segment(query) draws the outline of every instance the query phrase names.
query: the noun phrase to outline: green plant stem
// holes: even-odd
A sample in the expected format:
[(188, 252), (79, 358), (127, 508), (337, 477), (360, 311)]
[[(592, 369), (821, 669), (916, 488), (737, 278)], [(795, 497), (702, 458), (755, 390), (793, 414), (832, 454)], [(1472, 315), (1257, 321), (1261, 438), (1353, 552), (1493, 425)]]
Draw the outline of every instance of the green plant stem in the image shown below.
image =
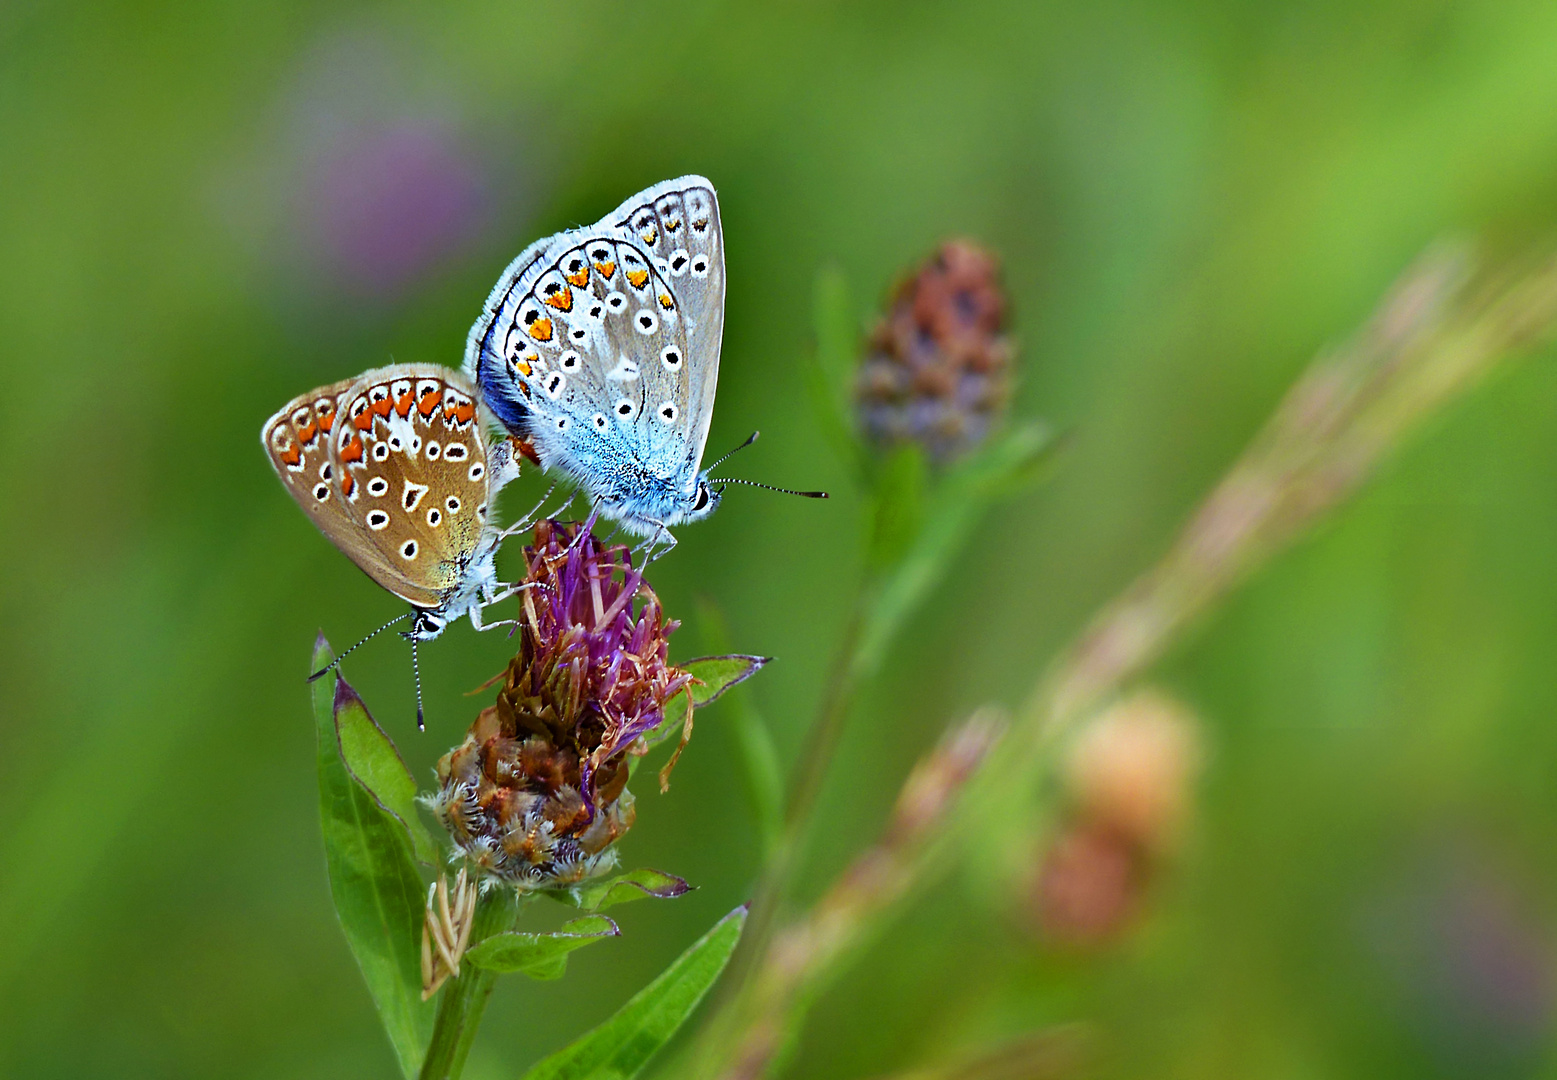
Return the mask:
[[(419, 1076), (421, 1080), (455, 1080), (461, 1073), (498, 974), (466, 963), (459, 977), (445, 984), (431, 1037)], [(514, 928), (521, 904), (511, 889), (503, 888), (484, 895), (478, 902), (471, 937), (473, 943)]]
[(765, 950), (802, 846), (805, 828), (820, 793), (859, 684), (858, 650), (865, 621), (866, 591), (856, 605), (823, 692), (818, 713), (806, 735), (803, 752), (792, 781), (781, 830), (754, 893), (746, 934), (732, 965), (731, 977), (725, 981), (731, 993), (738, 989), (758, 956)]

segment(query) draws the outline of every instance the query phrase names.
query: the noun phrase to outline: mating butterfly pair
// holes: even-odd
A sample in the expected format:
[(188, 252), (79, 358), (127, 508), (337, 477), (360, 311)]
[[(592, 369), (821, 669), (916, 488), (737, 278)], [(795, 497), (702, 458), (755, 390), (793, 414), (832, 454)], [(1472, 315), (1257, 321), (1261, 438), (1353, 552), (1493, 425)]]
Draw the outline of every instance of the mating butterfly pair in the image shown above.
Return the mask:
[[(497, 582), (493, 559), (502, 535), (490, 519), (495, 494), (518, 473), (518, 448), (578, 483), (600, 514), (639, 536), (674, 545), (668, 527), (708, 516), (721, 498), (701, 466), (716, 391), (725, 291), (723, 240), (715, 191), (704, 177), (689, 176), (656, 185), (628, 200), (593, 226), (564, 232), (532, 244), (505, 270), (468, 338), (463, 374), (431, 365), (397, 365), (312, 391), (288, 403), (265, 424), (261, 441), (285, 486), (319, 529), (378, 584), (413, 605), (412, 648), (466, 613), (480, 630), (482, 608), (512, 593)], [(484, 410), (514, 437), (488, 445), (482, 432)]]

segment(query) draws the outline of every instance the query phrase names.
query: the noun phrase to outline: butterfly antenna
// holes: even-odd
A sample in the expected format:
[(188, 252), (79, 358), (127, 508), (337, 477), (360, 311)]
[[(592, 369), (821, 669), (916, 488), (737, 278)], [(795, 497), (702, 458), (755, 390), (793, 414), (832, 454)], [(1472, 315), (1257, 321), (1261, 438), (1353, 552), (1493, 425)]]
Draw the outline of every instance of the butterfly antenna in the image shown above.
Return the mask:
[(742, 443), (716, 460), (706, 471), (710, 473), (726, 460), (738, 452), (750, 446), (757, 441), (760, 435), (760, 431), (753, 431), (753, 433)]
[(410, 641), (413, 670), (417, 701), (417, 725), (419, 731), (425, 732), (424, 715), (417, 649), (417, 639), (413, 637)]
[(383, 631), (408, 617), (411, 613), (407, 612), (391, 620), (368, 634), (343, 652), (324, 668), (308, 676), (307, 681), (311, 683), (333, 669), (337, 668), (343, 659), (362, 645)]
[(750, 480), (731, 478), (720, 478), (713, 482), (721, 485), (726, 484), (739, 484), (761, 488), (775, 492), (816, 499), (826, 499), (830, 497), (826, 491), (806, 491), (787, 489)]

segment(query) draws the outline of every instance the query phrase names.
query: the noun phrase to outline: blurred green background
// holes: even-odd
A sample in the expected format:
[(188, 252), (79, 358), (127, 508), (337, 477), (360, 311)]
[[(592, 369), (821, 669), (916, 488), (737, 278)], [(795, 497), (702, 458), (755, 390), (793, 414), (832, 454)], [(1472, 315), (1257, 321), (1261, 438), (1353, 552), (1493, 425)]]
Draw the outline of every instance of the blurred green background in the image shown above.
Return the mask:
[[(737, 490), (652, 573), (670, 612), (687, 620), (672, 655), (699, 655), (698, 600), (718, 605), (739, 648), (780, 658), (746, 691), (794, 762), (859, 569), (858, 498), (812, 422), (800, 377), (817, 269), (842, 267), (865, 322), (894, 277), (948, 233), (975, 236), (1003, 255), (1021, 349), (1017, 413), (1050, 418), (1073, 435), (1053, 483), (1000, 510), (910, 629), (849, 727), (802, 880), (812, 895), (878, 830), (902, 775), (948, 721), (985, 700), (1015, 702), (1088, 614), (1152, 561), (1315, 351), (1350, 331), (1422, 246), (1446, 232), (1547, 237), (1557, 212), (1557, 7), (1542, 1), (855, 4), (78, 4), (25, 0), (0, 7), (0, 351), (7, 389), (0, 486), (0, 1074), (12, 1076), (382, 1077), (395, 1066), (329, 905), (303, 671), (318, 627), (340, 647), (399, 611), (290, 505), (257, 445), (260, 422), (293, 393), (393, 360), (458, 364), (465, 333), (501, 266), (535, 236), (598, 217), (632, 191), (680, 172), (702, 171), (719, 187), (729, 255), (728, 319), (712, 450), (763, 429), (739, 475), (837, 492), (828, 504)], [(1101, 1075), (1171, 1077), (1557, 1077), (1557, 365), (1541, 354), (1443, 415), (1357, 500), (1248, 586), (1156, 673), (1203, 716), (1207, 757), (1190, 844), (1131, 933), (1083, 956), (1049, 948), (967, 868), (914, 907), (826, 998), (807, 1029), (794, 1076), (875, 1077), (1025, 1030), (1086, 1021)], [(621, 939), (577, 955), (563, 983), (502, 982), (467, 1076), (506, 1077), (599, 1021), (751, 889), (759, 855), (735, 745), (710, 709), (666, 797), (645, 789), (624, 860), (678, 872), (702, 887), (686, 900), (626, 908)], [(422, 778), (478, 708), (461, 694), (500, 668), (506, 642), (459, 625), (422, 654), (430, 730), (416, 734), (405, 646), (387, 638), (353, 656), (346, 670)], [(530, 476), (507, 505), (536, 497)]]

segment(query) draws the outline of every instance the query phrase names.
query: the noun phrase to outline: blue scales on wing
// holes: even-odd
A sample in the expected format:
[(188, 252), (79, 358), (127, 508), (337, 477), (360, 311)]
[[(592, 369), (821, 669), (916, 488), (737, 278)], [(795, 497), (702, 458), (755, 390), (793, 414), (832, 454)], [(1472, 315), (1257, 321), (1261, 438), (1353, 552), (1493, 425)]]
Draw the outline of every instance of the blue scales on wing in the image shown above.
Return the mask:
[(469, 338), (465, 363), (490, 410), (510, 432), (531, 442), (543, 467), (569, 475), (589, 494), (600, 512), (644, 536), (712, 509), (699, 473), (716, 391), (725, 291), (725, 266), (717, 200), (709, 182), (693, 175), (660, 184), (632, 198), (593, 226), (561, 233), (531, 246), (505, 271)]

